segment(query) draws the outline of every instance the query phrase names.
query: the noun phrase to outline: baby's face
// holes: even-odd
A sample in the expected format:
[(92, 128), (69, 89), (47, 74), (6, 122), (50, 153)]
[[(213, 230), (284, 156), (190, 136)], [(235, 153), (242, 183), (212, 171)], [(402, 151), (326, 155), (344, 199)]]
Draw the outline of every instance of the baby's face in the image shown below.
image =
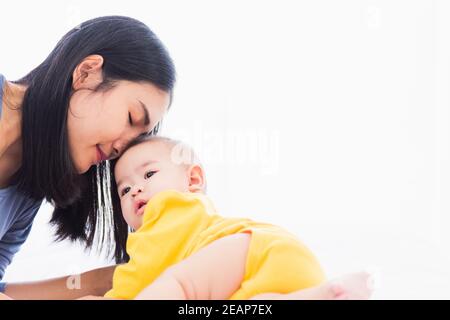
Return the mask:
[(158, 192), (170, 189), (185, 192), (189, 192), (189, 179), (187, 170), (185, 166), (174, 163), (171, 159), (171, 147), (167, 144), (161, 141), (147, 141), (131, 148), (124, 153), (118, 161), (115, 168), (115, 176), (123, 215), (128, 225), (136, 231), (142, 224), (143, 216), (145, 204)]

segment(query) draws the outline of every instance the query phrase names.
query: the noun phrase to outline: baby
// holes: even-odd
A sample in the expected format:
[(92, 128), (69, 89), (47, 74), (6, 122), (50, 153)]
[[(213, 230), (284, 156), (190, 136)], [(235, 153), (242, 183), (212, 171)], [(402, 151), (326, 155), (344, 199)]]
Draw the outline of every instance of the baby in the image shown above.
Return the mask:
[(351, 274), (331, 282), (326, 282), (322, 269), (314, 256), (296, 237), (280, 227), (243, 218), (225, 218), (220, 216), (206, 195), (206, 182), (204, 170), (190, 147), (169, 138), (154, 136), (135, 140), (113, 166), (117, 190), (124, 219), (134, 231), (128, 235), (127, 250), (130, 257), (129, 262), (116, 268), (113, 279), (113, 288), (104, 296), (108, 298), (126, 299), (368, 299), (371, 293), (368, 273)]

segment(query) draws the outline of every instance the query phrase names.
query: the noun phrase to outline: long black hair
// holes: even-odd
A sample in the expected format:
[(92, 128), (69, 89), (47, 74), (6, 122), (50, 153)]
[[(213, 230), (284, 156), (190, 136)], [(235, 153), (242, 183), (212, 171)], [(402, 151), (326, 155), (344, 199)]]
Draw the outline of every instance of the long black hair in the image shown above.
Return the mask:
[[(143, 23), (132, 18), (119, 16), (105, 16), (86, 21), (64, 35), (44, 62), (21, 79), (14, 82), (27, 86), (22, 105), (22, 139), (23, 151), (21, 167), (12, 180), (22, 192), (35, 199), (45, 199), (53, 204), (55, 208), (50, 222), (56, 226), (56, 235), (58, 240), (68, 239), (84, 243), (87, 248), (91, 248), (95, 239), (99, 249), (104, 250), (119, 263), (127, 261), (128, 257), (125, 250), (128, 228), (122, 216), (114, 215), (111, 205), (110, 185), (111, 181), (111, 173), (108, 161), (92, 167), (82, 175), (78, 174), (69, 153), (67, 122), (69, 103), (72, 94), (73, 72), (77, 65), (86, 57), (94, 54), (101, 55), (104, 60), (103, 71), (103, 81), (96, 90), (107, 90), (115, 81), (122, 80), (151, 83), (171, 95), (175, 84), (175, 69), (172, 60), (164, 46), (154, 33)], [(157, 127), (152, 133), (156, 133)]]

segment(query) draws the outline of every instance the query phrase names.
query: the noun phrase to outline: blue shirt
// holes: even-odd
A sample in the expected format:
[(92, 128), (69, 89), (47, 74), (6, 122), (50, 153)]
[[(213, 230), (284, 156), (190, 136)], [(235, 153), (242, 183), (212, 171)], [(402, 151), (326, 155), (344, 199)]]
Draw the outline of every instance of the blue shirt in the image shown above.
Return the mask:
[[(20, 193), (14, 185), (0, 190), (0, 281), (3, 277), (6, 269), (11, 262), (14, 255), (25, 241), (28, 236), (31, 229), (34, 218), (40, 206), (42, 201), (36, 201)], [(2, 103), (4, 78), (0, 73), (0, 119), (2, 112)], [(0, 292), (4, 292), (5, 287), (5, 283), (0, 283)]]

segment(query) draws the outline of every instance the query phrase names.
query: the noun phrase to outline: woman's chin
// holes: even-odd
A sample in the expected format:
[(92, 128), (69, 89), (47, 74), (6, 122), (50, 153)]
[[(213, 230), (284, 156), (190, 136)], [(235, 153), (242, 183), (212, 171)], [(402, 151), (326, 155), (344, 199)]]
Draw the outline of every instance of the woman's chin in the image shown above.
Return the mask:
[(92, 164), (88, 165), (75, 165), (77, 172), (77, 173), (81, 175), (82, 174), (86, 174), (84, 173), (88, 172), (91, 167), (95, 166), (95, 164)]

